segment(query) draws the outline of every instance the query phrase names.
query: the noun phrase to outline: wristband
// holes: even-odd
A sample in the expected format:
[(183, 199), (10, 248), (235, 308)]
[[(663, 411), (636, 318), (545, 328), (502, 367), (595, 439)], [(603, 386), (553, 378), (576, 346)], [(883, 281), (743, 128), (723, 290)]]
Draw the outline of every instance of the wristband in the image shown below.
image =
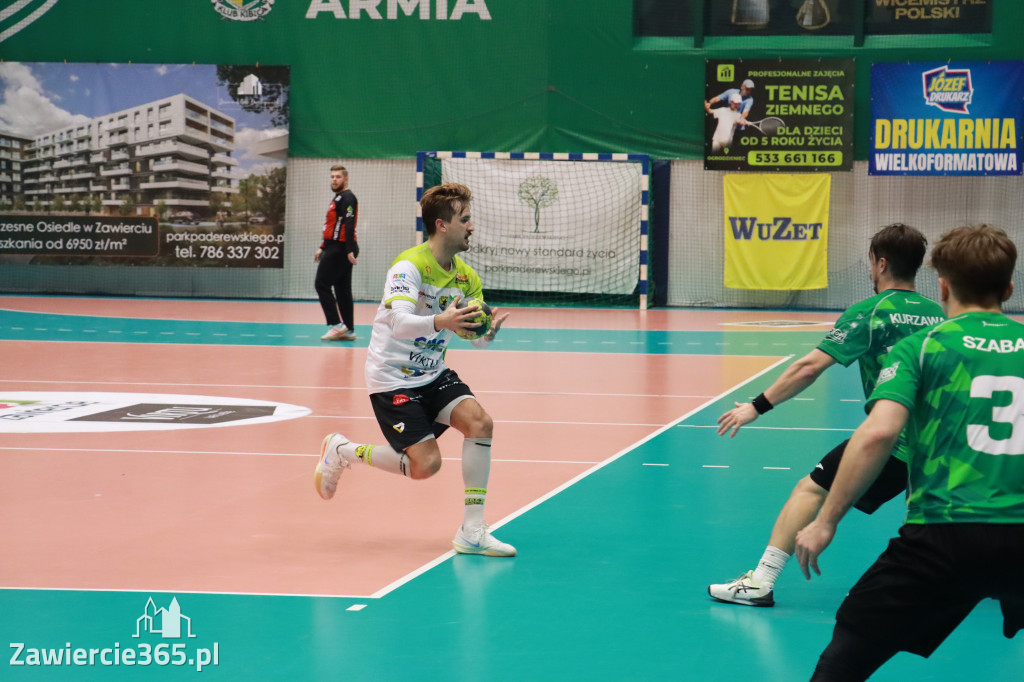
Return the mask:
[(762, 415), (775, 407), (768, 401), (763, 392), (752, 400), (752, 405), (759, 415)]

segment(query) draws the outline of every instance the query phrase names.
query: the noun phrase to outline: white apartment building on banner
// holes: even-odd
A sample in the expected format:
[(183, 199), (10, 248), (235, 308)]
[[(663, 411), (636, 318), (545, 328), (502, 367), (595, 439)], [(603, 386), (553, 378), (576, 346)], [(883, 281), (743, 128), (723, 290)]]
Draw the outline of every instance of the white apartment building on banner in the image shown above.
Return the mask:
[(13, 208), (15, 197), (22, 195), (22, 170), (25, 151), (32, 141), (27, 138), (0, 131), (0, 210)]
[(100, 207), (103, 214), (118, 214), (126, 205), (133, 206), (133, 215), (155, 215), (162, 206), (170, 213), (188, 211), (207, 219), (219, 208), (228, 208), (231, 194), (239, 192), (236, 169), (238, 161), (230, 155), (235, 149), (235, 119), (185, 94), (178, 94), (66, 127), (62, 127), (34, 137), (26, 150), (22, 166), (22, 192), (25, 205), (30, 209), (53, 210), (55, 201), (66, 208), (75, 205)]

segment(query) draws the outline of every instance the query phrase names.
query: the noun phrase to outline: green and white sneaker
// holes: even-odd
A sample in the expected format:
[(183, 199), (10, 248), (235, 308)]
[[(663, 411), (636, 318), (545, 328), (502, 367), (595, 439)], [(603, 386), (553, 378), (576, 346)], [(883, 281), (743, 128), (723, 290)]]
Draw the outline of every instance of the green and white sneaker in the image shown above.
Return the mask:
[(314, 483), (317, 492), (322, 499), (329, 500), (334, 496), (339, 478), (344, 471), (351, 466), (349, 461), (354, 454), (357, 444), (351, 442), (345, 437), (338, 433), (327, 434), (322, 443), (321, 455), (315, 470)]
[(474, 554), (497, 557), (510, 557), (516, 555), (516, 549), (512, 546), (498, 540), (491, 535), (486, 524), (482, 524), (468, 530), (461, 525), (452, 543), (457, 553), (466, 554)]
[(708, 586), (708, 593), (713, 599), (723, 602), (762, 607), (769, 607), (774, 606), (773, 590), (774, 584), (770, 583), (755, 584), (752, 580), (753, 571), (749, 571), (732, 581), (724, 584), (713, 584)]

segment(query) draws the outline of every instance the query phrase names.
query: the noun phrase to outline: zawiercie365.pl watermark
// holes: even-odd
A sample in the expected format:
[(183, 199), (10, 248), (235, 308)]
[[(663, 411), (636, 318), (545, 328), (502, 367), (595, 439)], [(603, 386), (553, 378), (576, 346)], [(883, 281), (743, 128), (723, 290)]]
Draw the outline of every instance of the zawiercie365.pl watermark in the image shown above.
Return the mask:
[[(205, 647), (192, 646), (183, 642), (162, 642), (155, 645), (143, 642), (122, 645), (115, 641), (112, 647), (96, 648), (74, 647), (71, 642), (65, 642), (64, 647), (34, 647), (22, 642), (11, 642), (9, 666), (43, 666), (52, 667), (69, 666), (190, 666), (201, 672), (206, 666), (219, 666), (219, 642)], [(175, 596), (167, 608), (156, 608), (152, 598), (147, 601), (143, 615), (136, 620), (136, 630), (132, 638), (159, 634), (162, 639), (184, 639), (197, 638), (192, 632), (191, 619), (183, 614)]]

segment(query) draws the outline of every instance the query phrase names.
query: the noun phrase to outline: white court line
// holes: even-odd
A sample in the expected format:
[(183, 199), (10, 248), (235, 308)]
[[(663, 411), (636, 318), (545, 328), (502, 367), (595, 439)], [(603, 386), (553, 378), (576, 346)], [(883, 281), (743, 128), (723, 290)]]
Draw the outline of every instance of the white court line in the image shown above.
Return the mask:
[[(70, 383), (85, 385), (116, 386), (157, 386), (240, 389), (317, 390), (366, 392), (365, 386), (284, 385), (203, 383), (187, 382), (157, 382), (109, 381), (12, 379), (0, 378), (0, 384), (58, 384), (65, 387)], [(540, 396), (621, 397), (688, 399), (706, 399), (712, 397), (705, 394), (656, 394), (534, 391), (482, 390), (473, 389), (475, 394)]]
[[(604, 421), (600, 422), (570, 421), (524, 420), (501, 419), (499, 423), (504, 424), (533, 424), (575, 426), (612, 427), (643, 427), (658, 428), (663, 425), (660, 423), (633, 423), (611, 422)], [(333, 415), (308, 415), (304, 418), (330, 419), (335, 420), (342, 419), (365, 420), (375, 420), (375, 417), (367, 416)], [(4, 432), (0, 427), (0, 433)]]
[(0, 590), (28, 590), (62, 592), (113, 592), (118, 593), (139, 592), (163, 594), (231, 595), (278, 597), (300, 597), (346, 599), (367, 599), (367, 595), (351, 595), (300, 593), (246, 592), (198, 590), (169, 590), (158, 588), (145, 587), (125, 588), (97, 588), (75, 587), (48, 587), (5, 585), (0, 586)]
[[(286, 453), (223, 451), (165, 450), (141, 449), (85, 448), (59, 448), (64, 452), (154, 454), (195, 455), (265, 456), (270, 457), (302, 457), (319, 458), (321, 454), (314, 452)], [(549, 460), (492, 458), (492, 462), (512, 463), (545, 464), (591, 465), (600, 463), (595, 461)], [(50, 447), (28, 447), (0, 446), (0, 451), (32, 451), (53, 452), (54, 448)], [(461, 461), (461, 457), (441, 457), (447, 461)]]
[[(230, 342), (222, 344), (202, 344), (219, 347), (234, 347), (240, 345), (247, 349), (263, 348), (279, 350), (283, 347), (279, 344), (248, 343), (244, 344)], [(729, 357), (758, 358), (777, 358), (777, 355), (766, 355), (752, 354), (736, 355), (715, 353), (714, 357), (722, 358)], [(325, 344), (317, 346), (288, 346), (298, 348), (334, 352), (335, 346), (329, 346)], [(599, 351), (591, 351), (584, 353), (588, 355), (618, 356), (622, 353)], [(67, 343), (68, 341), (52, 339), (33, 339), (31, 343)], [(706, 357), (707, 353), (676, 353), (674, 357)], [(542, 352), (554, 353), (585, 354), (576, 351), (546, 350)], [(633, 342), (601, 341), (600, 344), (617, 345), (625, 345)], [(506, 341), (499, 339), (494, 342), (493, 347), (498, 350)], [(590, 345), (593, 341), (570, 341), (571, 344)], [(21, 341), (17, 339), (4, 339), (0, 338), (0, 342), (7, 342), (16, 343)], [(533, 341), (520, 339), (514, 342), (520, 344), (534, 343)], [(685, 345), (703, 346), (705, 342), (689, 342)], [(720, 342), (713, 345), (720, 346), (729, 346), (733, 342)], [(218, 337), (228, 337), (227, 333), (215, 333), (211, 336)], [(290, 338), (312, 338), (307, 335), (295, 335)], [(107, 330), (111, 334), (121, 334), (122, 330)], [(239, 334), (239, 336), (256, 337), (256, 334)], [(814, 344), (802, 344), (806, 347), (814, 347)], [(358, 350), (362, 347), (355, 346), (351, 350)], [(509, 348), (508, 352), (521, 352)], [(36, 331), (48, 331), (48, 329), (36, 329)], [(128, 319), (147, 319), (151, 318), (124, 318)], [(773, 344), (788, 346), (792, 344)], [(168, 341), (156, 343), (174, 343)], [(253, 321), (251, 324), (260, 324)]]
[[(852, 432), (856, 430), (855, 428), (834, 428), (812, 427), (784, 427), (762, 426), (752, 426), (748, 424), (742, 427), (743, 430), (778, 430), (787, 431), (791, 430), (798, 431), (825, 431), (848, 432)], [(678, 428), (718, 429), (718, 425), (701, 425), (679, 424)]]

